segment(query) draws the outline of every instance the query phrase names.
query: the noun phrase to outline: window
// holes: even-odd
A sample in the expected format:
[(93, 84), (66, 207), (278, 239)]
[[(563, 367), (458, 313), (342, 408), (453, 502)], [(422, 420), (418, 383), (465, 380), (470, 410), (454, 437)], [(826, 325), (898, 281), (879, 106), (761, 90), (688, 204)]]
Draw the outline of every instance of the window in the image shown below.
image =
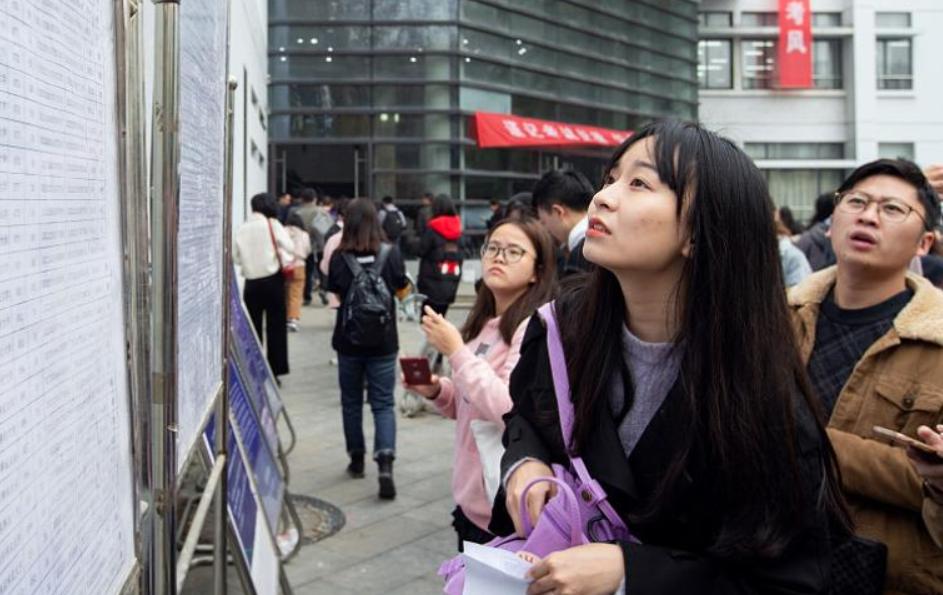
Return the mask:
[(746, 142), (743, 149), (752, 159), (770, 159), (791, 160), (814, 159), (844, 159), (844, 143), (764, 143)]
[(700, 89), (732, 89), (731, 41), (720, 39), (706, 39), (698, 41), (698, 67), (697, 72)]
[(770, 89), (774, 87), (774, 76), (776, 53), (776, 40), (743, 40), (741, 44), (743, 61), (743, 89)]
[(770, 193), (775, 203), (780, 206), (789, 206), (798, 221), (806, 221), (813, 215), (815, 199), (821, 194), (834, 192), (841, 183), (844, 177), (844, 172), (839, 169), (821, 169), (817, 170), (801, 169), (794, 170), (764, 170), (767, 180)]
[[(764, 40), (743, 40), (741, 44), (743, 61), (743, 77), (742, 84), (744, 89), (771, 89), (776, 88), (777, 81), (775, 77), (778, 41), (774, 39)], [(843, 89), (841, 40), (813, 40), (813, 87), (817, 89)]]
[(732, 12), (708, 11), (708, 12), (699, 12), (699, 25), (706, 27), (728, 27), (732, 26)]
[(365, 26), (340, 26), (336, 27), (314, 26), (272, 26), (269, 31), (269, 49), (281, 51), (296, 49), (330, 51), (352, 49), (370, 49), (370, 28)]
[(813, 65), (813, 86), (817, 89), (843, 89), (842, 74), (842, 67), (841, 40), (828, 40), (814, 40), (812, 53)]
[(278, 138), (296, 137), (317, 138), (342, 138), (365, 137), (369, 136), (369, 120), (367, 116), (361, 115), (274, 115), (270, 117), (271, 136)]
[(392, 170), (422, 169), (429, 170), (447, 170), (458, 167), (458, 147), (452, 147), (448, 144), (432, 143), (425, 143), (421, 144), (375, 144), (373, 152), (375, 169)]
[(842, 16), (840, 12), (813, 12), (812, 19), (812, 25), (815, 27), (839, 27), (842, 23)]
[(330, 55), (283, 55), (270, 57), (269, 69), (272, 78), (287, 78), (291, 77), (304, 78), (349, 79), (368, 78), (370, 74), (370, 58), (362, 56), (336, 56)]
[(897, 39), (877, 39), (877, 57), (878, 89), (891, 90), (913, 89), (912, 52), (912, 41), (908, 38), (899, 38)]
[(911, 17), (910, 13), (904, 12), (879, 12), (875, 14), (875, 26), (880, 29), (885, 28), (911, 28)]
[(914, 160), (914, 144), (907, 142), (893, 142), (889, 143), (878, 143), (878, 157), (883, 158), (896, 159), (901, 158), (910, 160)]
[(778, 12), (742, 12), (741, 17), (740, 26), (751, 27), (774, 27), (778, 26)]

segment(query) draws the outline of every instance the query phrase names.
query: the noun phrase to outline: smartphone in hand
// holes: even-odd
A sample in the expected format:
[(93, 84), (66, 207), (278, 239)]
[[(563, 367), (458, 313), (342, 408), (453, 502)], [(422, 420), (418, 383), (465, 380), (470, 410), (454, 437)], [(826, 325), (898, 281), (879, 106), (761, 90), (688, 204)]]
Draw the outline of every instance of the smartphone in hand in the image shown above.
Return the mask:
[(889, 439), (897, 445), (904, 447), (912, 446), (922, 453), (937, 455), (936, 450), (932, 447), (923, 442), (896, 431), (879, 426), (874, 426), (873, 429), (874, 434), (879, 437)]
[(400, 364), (405, 377), (405, 382), (410, 385), (419, 386), (432, 384), (432, 377), (428, 359), (424, 357), (401, 357)]

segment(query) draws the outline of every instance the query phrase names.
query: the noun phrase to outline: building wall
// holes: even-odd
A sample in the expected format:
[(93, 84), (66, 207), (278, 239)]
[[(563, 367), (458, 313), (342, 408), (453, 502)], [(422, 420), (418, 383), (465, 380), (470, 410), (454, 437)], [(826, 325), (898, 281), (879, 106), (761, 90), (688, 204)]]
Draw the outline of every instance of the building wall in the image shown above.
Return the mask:
[[(332, 194), (391, 195), (399, 199), (417, 198), (422, 191), (445, 192), (460, 200), (498, 198), (531, 188), (542, 170), (571, 163), (595, 178), (606, 156), (604, 151), (565, 154), (525, 149), (478, 149), (468, 133), (469, 118), (477, 109), (618, 129), (633, 129), (656, 116), (696, 117), (697, 95), (695, 78), (697, 4), (692, 0), (561, 0), (549, 3), (508, 0), (355, 0), (321, 4), (306, 0), (270, 0), (270, 47), (272, 139), (279, 160), (286, 155), (288, 183), (316, 185)], [(341, 168), (349, 183), (337, 181)]]
[(267, 88), (268, 68), (267, 45), (267, 0), (232, 0), (231, 9), (230, 50), (229, 71), (239, 82), (236, 97), (234, 113), (233, 214), (234, 227), (244, 220), (249, 211), (248, 202), (254, 194), (268, 190), (274, 192), (279, 189), (268, 189), (268, 99)]
[[(777, 12), (777, 0), (703, 0), (699, 10), (733, 12), (733, 27), (702, 23), (698, 33), (701, 39), (733, 39), (733, 89), (700, 91), (700, 118), (705, 124), (749, 148), (757, 143), (842, 143), (843, 155), (824, 158), (756, 158), (757, 164), (767, 173), (774, 199), (793, 208), (802, 220), (809, 216), (817, 193), (829, 191), (850, 168), (879, 156), (879, 143), (913, 143), (913, 157), (921, 164), (943, 161), (943, 111), (939, 108), (943, 89), (939, 60), (943, 53), (943, 39), (938, 33), (943, 25), (943, 3), (938, 0), (813, 0), (813, 13), (840, 13), (841, 23), (813, 27), (814, 40), (834, 39), (841, 48), (841, 89), (780, 90), (745, 89), (743, 40), (777, 37), (777, 26), (744, 25), (743, 12)], [(913, 88), (905, 90), (878, 90), (877, 38), (890, 36), (912, 39)], [(875, 14), (889, 12), (906, 12), (911, 14), (911, 27), (899, 29), (877, 28)]]

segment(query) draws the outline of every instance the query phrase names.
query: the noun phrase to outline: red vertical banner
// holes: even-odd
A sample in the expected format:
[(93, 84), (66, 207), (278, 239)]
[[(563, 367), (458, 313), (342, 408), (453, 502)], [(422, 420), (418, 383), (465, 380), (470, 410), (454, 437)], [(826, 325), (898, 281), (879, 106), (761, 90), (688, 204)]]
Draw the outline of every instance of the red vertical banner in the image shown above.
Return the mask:
[(779, 88), (812, 88), (812, 45), (810, 0), (779, 0), (779, 23), (780, 31), (778, 47)]

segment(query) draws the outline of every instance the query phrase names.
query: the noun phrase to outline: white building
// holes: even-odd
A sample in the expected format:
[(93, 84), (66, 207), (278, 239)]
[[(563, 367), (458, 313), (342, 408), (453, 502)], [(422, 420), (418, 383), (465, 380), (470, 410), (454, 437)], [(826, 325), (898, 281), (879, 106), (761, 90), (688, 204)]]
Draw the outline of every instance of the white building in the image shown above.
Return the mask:
[(268, 154), (268, 95), (267, 0), (232, 0), (231, 7), (229, 72), (239, 81), (234, 109), (233, 218), (234, 228), (238, 227), (249, 212), (249, 201), (254, 194), (268, 190), (275, 191), (267, 188)]
[(943, 0), (812, 0), (813, 70), (814, 88), (802, 90), (776, 90), (775, 64), (779, 37), (777, 0), (702, 0), (699, 45), (700, 119), (709, 127), (739, 142), (766, 173), (775, 202), (791, 207), (799, 220), (807, 220), (817, 195), (833, 191), (850, 168), (878, 157), (907, 157), (923, 165), (943, 162), (943, 34)]

